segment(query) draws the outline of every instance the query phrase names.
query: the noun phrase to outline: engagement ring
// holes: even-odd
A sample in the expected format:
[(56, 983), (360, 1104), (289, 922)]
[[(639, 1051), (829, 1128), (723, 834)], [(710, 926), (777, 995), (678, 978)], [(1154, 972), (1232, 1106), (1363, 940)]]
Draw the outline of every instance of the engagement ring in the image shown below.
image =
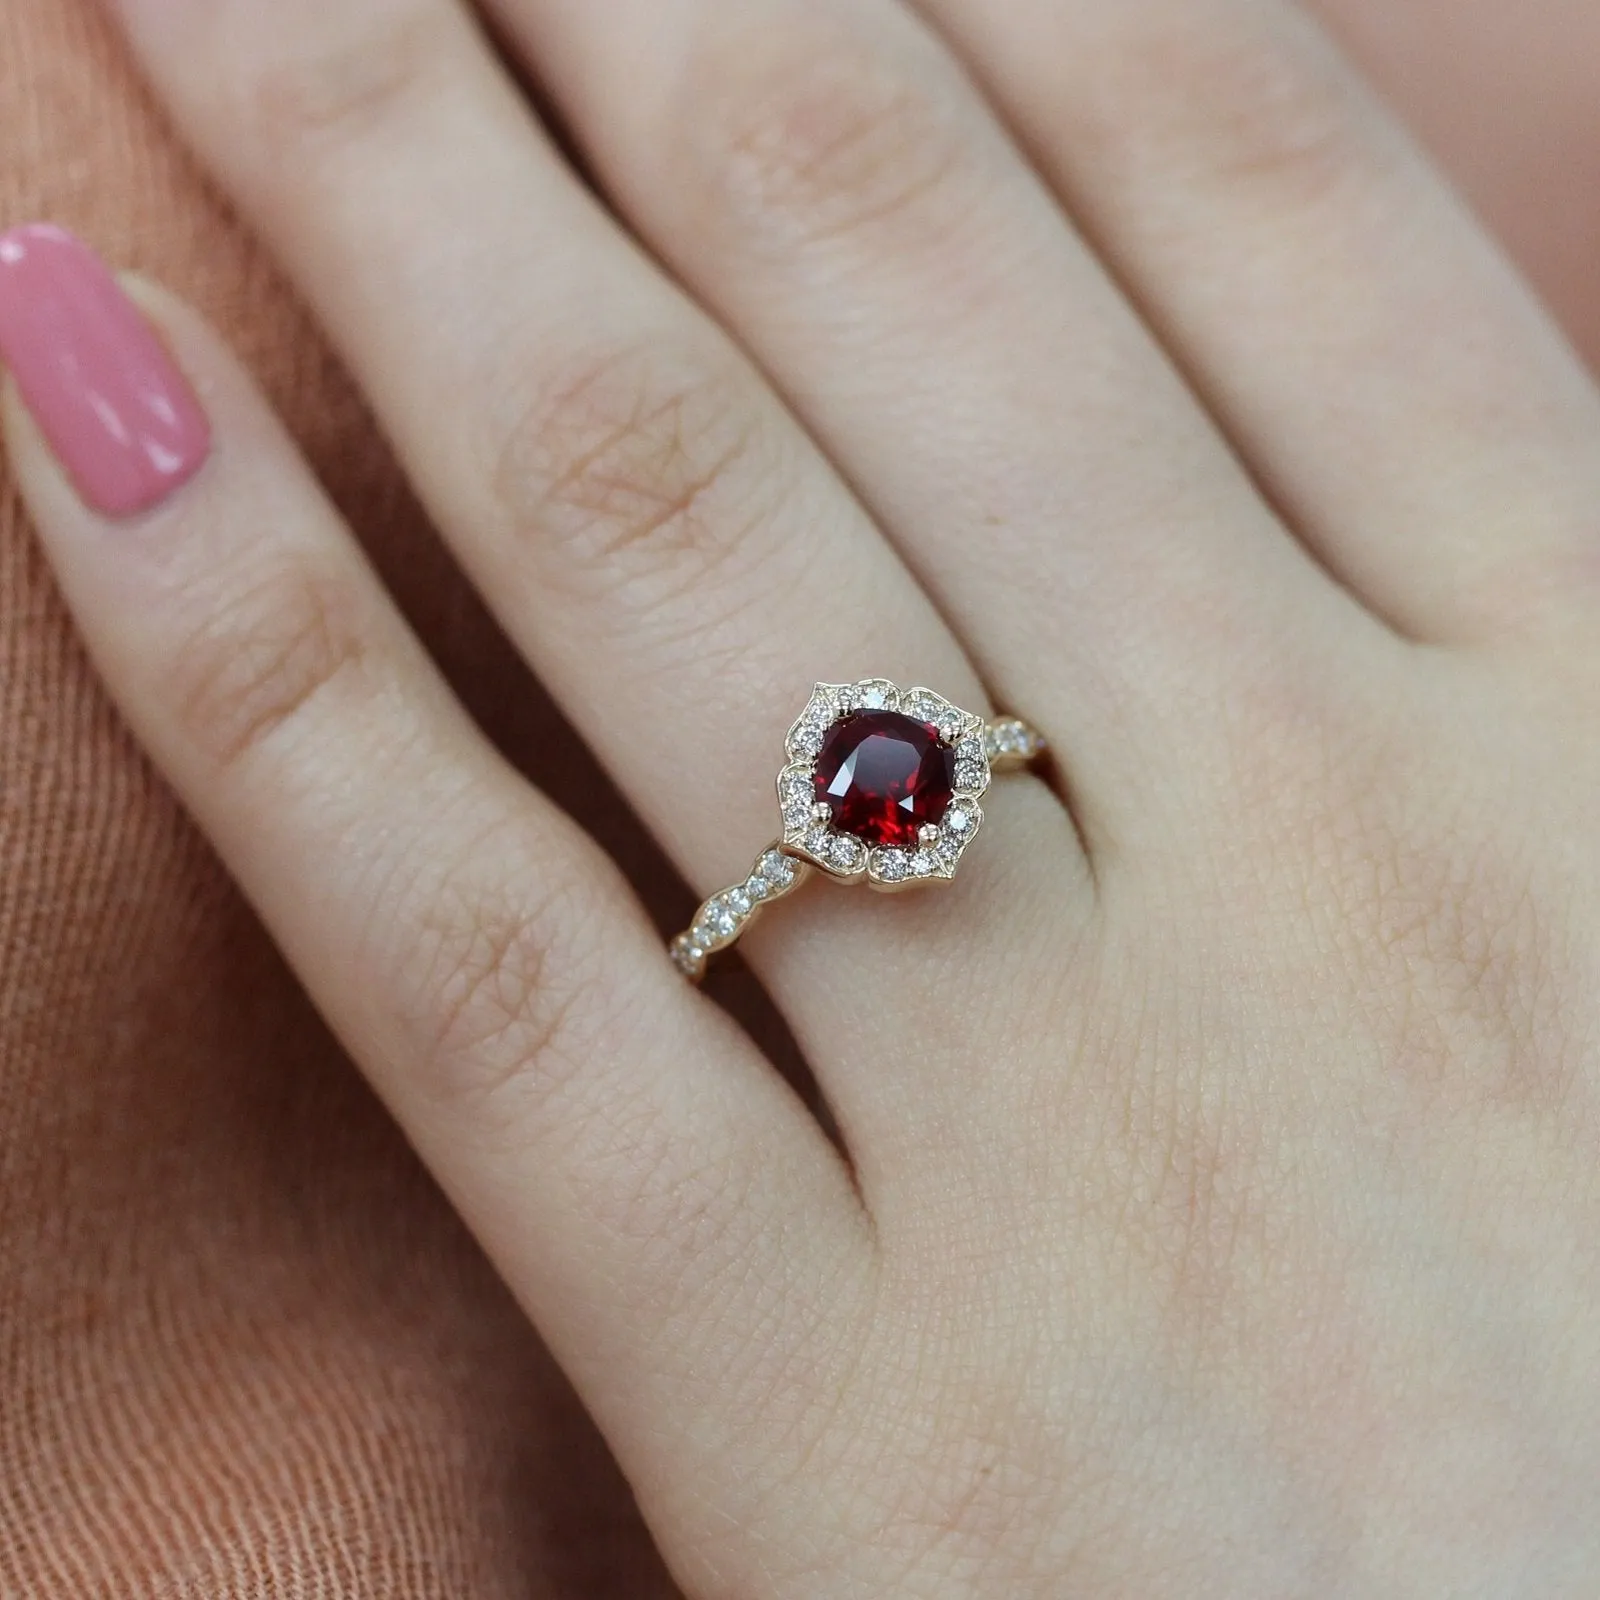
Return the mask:
[(704, 902), (689, 930), (671, 942), (671, 955), (683, 974), (697, 982), (704, 974), (709, 956), (733, 946), (762, 908), (788, 895), (817, 872), (840, 883), (859, 884), (887, 893), (951, 880), (983, 823), (982, 801), (995, 774), (1022, 767), (1045, 754), (1045, 741), (1034, 729), (1014, 717), (989, 722), (923, 687), (902, 690), (886, 679), (871, 679), (849, 684), (819, 684), (786, 738), (787, 761), (776, 781), (784, 832), (759, 857), (748, 878)]

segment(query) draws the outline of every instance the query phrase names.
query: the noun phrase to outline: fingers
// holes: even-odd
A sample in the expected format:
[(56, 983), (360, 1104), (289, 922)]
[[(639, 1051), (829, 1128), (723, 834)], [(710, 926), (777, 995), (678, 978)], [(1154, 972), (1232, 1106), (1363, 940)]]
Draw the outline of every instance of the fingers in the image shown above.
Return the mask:
[[(723, 889), (774, 836), (782, 737), (815, 683), (879, 675), (927, 685), (977, 711), (988, 697), (963, 648), (851, 494), (732, 341), (650, 264), (574, 178), (459, 7), (444, 0), (290, 0), (267, 9), (243, 0), (118, 0), (142, 57), (202, 152), (273, 241), (340, 343), (445, 534), (523, 652), (699, 889)], [(817, 1069), (855, 1149), (865, 1128), (904, 1129), (908, 1096), (922, 1104), (929, 1086), (870, 1070), (916, 1017), (915, 997), (881, 987), (887, 907), (865, 912), (860, 898), (814, 892), (758, 932), (748, 947)], [(1043, 923), (1061, 905), (1085, 907), (1090, 881), (1069, 819), (1042, 783), (1010, 784), (963, 894), (979, 894), (985, 872)], [(896, 917), (897, 942), (946, 921), (950, 912), (929, 906)]]
[(1191, 798), (1151, 769), (1200, 771), (1212, 757), (1220, 723), (1265, 680), (1282, 682), (1296, 657), (1324, 661), (1367, 625), (1282, 530), (1164, 355), (942, 47), (895, 4), (622, 0), (602, 8), (559, 0), (496, 0), (495, 10), (550, 90), (623, 212), (756, 352), (885, 524), (1004, 700), (1044, 720), (1069, 759), (1074, 798), (1093, 838), (1171, 835), (1174, 811), (1191, 812)]
[[(771, 836), (774, 751), (816, 678), (877, 670), (947, 684), (951, 695), (980, 703), (984, 694), (960, 648), (851, 498), (728, 341), (642, 260), (559, 159), (457, 6), (434, 0), (295, 0), (287, 7), (124, 1), (136, 41), (199, 145), (276, 243), (348, 355), (446, 534), (533, 663), (690, 871), (708, 886), (742, 863), (727, 854), (729, 828), (753, 850)], [(662, 777), (679, 767), (733, 798), (730, 806), (663, 804)]]
[(915, 0), (970, 60), (1039, 163), (1178, 356), (1291, 520), (1329, 565), (1374, 607), (1420, 639), (1470, 641), (1526, 634), (1594, 603), (1595, 506), (1600, 495), (1600, 403), (1581, 367), (1488, 240), (1300, 7), (1274, 0), (1146, 0), (1112, 6), (1081, 0)]
[(835, 1310), (849, 1326), (848, 1289), (867, 1261), (859, 1209), (841, 1163), (799, 1103), (723, 1018), (676, 977), (627, 891), (587, 838), (511, 774), (459, 710), (248, 382), (192, 318), (145, 294), (188, 381), (88, 254), (56, 233), (0, 236), (0, 351), (13, 373), (5, 420), (21, 484), (86, 639), (127, 715), (252, 897), (329, 1020), (360, 1061), (578, 1381), (638, 1485), (652, 1493), (680, 1470), (726, 1485), (740, 1464), (739, 1409), (771, 1376), (776, 1347)]

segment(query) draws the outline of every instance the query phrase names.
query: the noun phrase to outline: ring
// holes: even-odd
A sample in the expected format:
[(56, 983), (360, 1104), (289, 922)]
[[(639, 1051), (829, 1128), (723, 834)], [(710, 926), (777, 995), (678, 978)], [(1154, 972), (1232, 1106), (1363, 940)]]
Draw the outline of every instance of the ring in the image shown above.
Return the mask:
[(819, 683), (786, 737), (787, 762), (776, 779), (783, 834), (759, 856), (748, 878), (705, 901), (689, 929), (671, 942), (670, 955), (687, 979), (701, 980), (711, 956), (732, 946), (766, 907), (792, 893), (815, 874), (888, 893), (951, 880), (983, 822), (982, 801), (995, 774), (1024, 767), (1046, 754), (1046, 742), (1031, 726), (1013, 717), (987, 721), (923, 687), (901, 690), (885, 678), (846, 684)]

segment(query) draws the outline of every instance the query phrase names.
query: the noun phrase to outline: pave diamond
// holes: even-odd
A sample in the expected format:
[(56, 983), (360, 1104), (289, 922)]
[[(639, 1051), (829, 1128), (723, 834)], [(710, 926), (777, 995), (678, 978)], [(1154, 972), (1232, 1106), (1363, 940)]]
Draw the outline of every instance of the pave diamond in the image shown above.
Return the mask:
[(990, 780), (990, 772), (987, 763), (963, 761), (956, 764), (954, 779), (954, 788), (964, 793), (978, 793), (986, 788)]
[(872, 857), (873, 868), (877, 876), (885, 882), (896, 883), (903, 881), (908, 876), (908, 860), (904, 852), (896, 849), (882, 849), (873, 852)]
[(675, 964), (683, 974), (697, 982), (704, 970), (707, 952), (693, 942), (692, 937), (680, 936), (670, 945), (670, 954)]
[(790, 888), (799, 874), (795, 863), (780, 851), (772, 850), (764, 854), (758, 866), (759, 874), (769, 886), (768, 894)]
[(838, 834), (831, 840), (830, 857), (836, 867), (848, 871), (854, 871), (863, 863), (866, 853), (865, 848), (860, 841), (848, 835)]
[(801, 769), (789, 769), (780, 776), (778, 788), (780, 807), (787, 830), (803, 828), (810, 818), (814, 800), (812, 779), (809, 771)]
[(1031, 760), (1043, 753), (1044, 740), (1018, 719), (1008, 718), (995, 723), (989, 730), (986, 739), (987, 749), (989, 756)]
[(731, 939), (738, 929), (737, 919), (721, 903), (712, 903), (704, 906), (689, 933), (696, 944), (706, 949), (716, 948)]

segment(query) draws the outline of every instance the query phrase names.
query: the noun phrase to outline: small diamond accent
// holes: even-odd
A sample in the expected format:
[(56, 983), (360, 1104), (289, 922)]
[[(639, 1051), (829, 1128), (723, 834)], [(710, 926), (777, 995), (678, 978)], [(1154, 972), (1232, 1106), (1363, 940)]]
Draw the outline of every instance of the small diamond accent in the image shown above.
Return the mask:
[(978, 737), (971, 737), (961, 741), (956, 751), (958, 761), (970, 763), (983, 763), (987, 758), (985, 739)]
[(770, 886), (769, 891), (786, 889), (792, 885), (797, 875), (797, 869), (794, 863), (780, 851), (771, 850), (762, 857), (758, 867), (759, 874)]
[(890, 705), (890, 692), (883, 684), (869, 682), (860, 686), (857, 692), (859, 697), (858, 702), (861, 708), (871, 710), (884, 710)]
[(802, 724), (824, 729), (839, 716), (839, 703), (844, 686), (824, 684), (818, 684), (814, 690), (802, 714)]
[(681, 972), (690, 978), (697, 979), (703, 970), (707, 953), (687, 937), (681, 936), (672, 943), (670, 949), (671, 957)]
[(990, 776), (988, 764), (965, 761), (959, 761), (957, 765), (955, 779), (957, 789), (972, 792), (981, 790), (987, 786)]
[(847, 835), (838, 835), (833, 839), (831, 849), (831, 858), (835, 866), (851, 872), (860, 866), (865, 854), (864, 846), (857, 840)]
[(1018, 719), (1003, 719), (989, 729), (986, 738), (988, 753), (992, 756), (1014, 757), (1031, 760), (1043, 752), (1043, 740)]
[(743, 886), (743, 890), (753, 905), (765, 900), (770, 891), (770, 886), (765, 879), (758, 874), (750, 877)]
[(949, 866), (959, 859), (965, 847), (966, 839), (961, 835), (946, 833), (940, 837), (935, 848), (943, 861)]
[(939, 871), (939, 861), (933, 853), (925, 849), (920, 849), (910, 858), (910, 874), (915, 877), (926, 877), (934, 875)]
[(779, 789), (780, 804), (786, 827), (791, 829), (803, 827), (810, 819), (814, 800), (811, 778), (806, 772), (789, 771), (780, 778)]
[(958, 835), (965, 835), (973, 829), (976, 819), (974, 813), (968, 808), (957, 804), (949, 809), (944, 820), (944, 826), (947, 832)]
[(735, 916), (742, 919), (750, 914), (754, 903), (745, 886), (741, 885), (728, 891), (726, 898), (727, 904)]
[(885, 882), (899, 882), (904, 880), (908, 873), (908, 862), (904, 852), (891, 849), (874, 852), (873, 861), (878, 876)]
[(737, 930), (739, 920), (724, 900), (720, 898), (711, 902), (703, 909), (695, 931), (696, 939), (700, 938), (702, 932), (709, 936), (709, 942), (730, 938)]

